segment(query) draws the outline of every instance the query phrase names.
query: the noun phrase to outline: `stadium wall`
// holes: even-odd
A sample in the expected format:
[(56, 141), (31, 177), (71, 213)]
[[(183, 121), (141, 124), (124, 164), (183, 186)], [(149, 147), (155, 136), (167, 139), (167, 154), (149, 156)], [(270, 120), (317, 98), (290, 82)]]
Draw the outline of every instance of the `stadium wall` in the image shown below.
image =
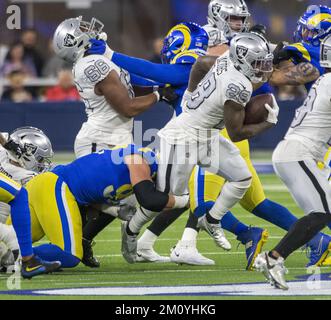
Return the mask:
[[(72, 151), (75, 137), (86, 117), (83, 103), (77, 102), (66, 102), (64, 103), (23, 103), (19, 104), (7, 103), (1, 103), (0, 108), (1, 132), (9, 132), (18, 127), (23, 126), (34, 126), (44, 130), (51, 140), (55, 151)], [(166, 103), (158, 103), (151, 109), (135, 119), (134, 134), (136, 143), (154, 147), (158, 145), (157, 131), (165, 125), (172, 117), (172, 109)], [(286, 132), (293, 118), (296, 108), (300, 105), (300, 101), (288, 101), (280, 103), (280, 113), (278, 126), (251, 140), (251, 147), (257, 149), (273, 149), (282, 138)]]

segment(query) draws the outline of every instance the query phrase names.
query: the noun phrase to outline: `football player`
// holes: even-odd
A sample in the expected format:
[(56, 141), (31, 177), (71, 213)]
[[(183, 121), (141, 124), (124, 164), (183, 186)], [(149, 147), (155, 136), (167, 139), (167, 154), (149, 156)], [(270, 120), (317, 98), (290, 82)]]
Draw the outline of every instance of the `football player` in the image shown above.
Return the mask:
[[(0, 174), (0, 201), (10, 205), (11, 219), (17, 238), (22, 259), (21, 275), (25, 278), (31, 278), (35, 276), (52, 272), (60, 268), (61, 264), (58, 260), (51, 262), (42, 259), (33, 251), (32, 245), (31, 226), (31, 220), (28, 199), (28, 194), (25, 187), (8, 177), (8, 173), (4, 170)], [(21, 159), (17, 159), (17, 164), (22, 161), (26, 163), (30, 170), (35, 166), (38, 167), (42, 164), (38, 162), (43, 160), (35, 157), (36, 148), (32, 148), (28, 137), (28, 142), (26, 146), (19, 145), (18, 141), (14, 141), (15, 131), (13, 134), (13, 139), (9, 139), (9, 141), (2, 144), (12, 151), (14, 150), (17, 156), (18, 153)], [(9, 232), (10, 237), (8, 245), (16, 251), (16, 246), (14, 242), (10, 228), (2, 229), (2, 231)], [(21, 170), (15, 168), (14, 171), (16, 172)], [(4, 166), (8, 169), (8, 164)], [(11, 164), (15, 164), (14, 160)]]
[[(23, 186), (36, 175), (50, 168), (53, 152), (51, 144), (47, 136), (39, 129), (32, 127), (21, 127), (16, 129), (10, 134), (4, 133), (2, 136), (4, 140), (3, 145), (5, 147), (0, 147), (0, 172), (13, 180)], [(11, 225), (5, 225), (10, 215), (10, 207), (7, 203), (0, 202), (0, 241), (4, 242), (6, 246), (4, 261), (1, 265), (5, 270), (17, 260), (19, 247), (17, 241), (15, 231)]]
[[(287, 209), (265, 198), (262, 186), (258, 178), (252, 180), (256, 183), (250, 190), (255, 192), (247, 192), (241, 203), (247, 210), (268, 221), (286, 230), (297, 220)], [(190, 192), (196, 196), (191, 198), (192, 206), (197, 214), (202, 213), (209, 209), (213, 204), (217, 196), (221, 189), (216, 186), (222, 185), (222, 181), (217, 181), (217, 176), (208, 174), (201, 178), (201, 173), (197, 172), (193, 181), (190, 181)], [(221, 221), (222, 226), (229, 224), (230, 228), (224, 227), (228, 230), (237, 229), (236, 233), (238, 238), (243, 243), (254, 244), (246, 247), (246, 254), (248, 262), (247, 269), (251, 269), (255, 258), (263, 243), (263, 237), (257, 238), (255, 243), (247, 240), (247, 233), (240, 231), (244, 229), (244, 225), (237, 220), (233, 215), (227, 214)], [(193, 236), (198, 234), (191, 229), (195, 229), (193, 224), (189, 220), (186, 231), (183, 235), (182, 242), (179, 243), (171, 257), (173, 261), (183, 263), (185, 260), (193, 263), (196, 249), (192, 249)], [(317, 264), (319, 266), (328, 254), (328, 248), (331, 238), (324, 234), (319, 234), (308, 243), (310, 250), (310, 260), (307, 266)], [(249, 150), (248, 143), (239, 146), (242, 153), (246, 155), (250, 165), (249, 155), (249, 151), (243, 153), (243, 150)], [(222, 12), (222, 5), (220, 8), (221, 16), (218, 20), (222, 21), (222, 17), (226, 14)], [(204, 181), (203, 187), (199, 187), (198, 181)], [(221, 4), (222, 0), (212, 2), (211, 5), (215, 5), (215, 3)], [(215, 48), (219, 50), (227, 44), (223, 44)], [(211, 60), (205, 71), (206, 73), (213, 61)], [(311, 81), (315, 79), (307, 77), (304, 81)], [(319, 250), (322, 244), (323, 250)], [(215, 20), (217, 16), (212, 15)], [(277, 69), (273, 74), (279, 72)], [(318, 34), (326, 34), (322, 32)], [(254, 169), (251, 171), (256, 173)]]
[(260, 254), (255, 261), (255, 268), (264, 273), (270, 283), (276, 287), (285, 290), (289, 289), (285, 279), (286, 269), (284, 265), (284, 260), (297, 249), (305, 244), (327, 225), (331, 222), (331, 187), (324, 172), (317, 165), (318, 161), (322, 161), (326, 151), (330, 145), (331, 119), (331, 96), (330, 92), (331, 80), (331, 34), (321, 43), (321, 50), (320, 65), (326, 68), (325, 74), (318, 79), (312, 87), (302, 107), (298, 109), (290, 128), (283, 140), (279, 143), (273, 154), (273, 164), (276, 172), (288, 188), (293, 197), (306, 215), (295, 223), (284, 237), (273, 250)]
[[(75, 84), (85, 105), (88, 119), (82, 126), (75, 140), (75, 154), (77, 158), (82, 156), (118, 145), (133, 143), (132, 131), (133, 127), (133, 117), (149, 108), (164, 97), (161, 89), (141, 97), (134, 97), (134, 92), (130, 80), (130, 74), (103, 56), (91, 54), (86, 52), (90, 45), (89, 39), (94, 39), (101, 35), (104, 24), (94, 18), (89, 22), (83, 21), (81, 17), (64, 20), (57, 28), (53, 38), (54, 50), (61, 58), (74, 63), (73, 72)], [(87, 265), (99, 267), (98, 261), (91, 258), (91, 240), (84, 237), (84, 245), (86, 256), (83, 260)], [(115, 219), (111, 214), (102, 214), (103, 209), (100, 213), (102, 222), (108, 224)], [(87, 222), (86, 228), (89, 229), (89, 222)], [(135, 199), (131, 200), (135, 205)]]
[[(158, 211), (166, 209), (187, 207), (188, 201), (188, 196), (183, 197), (171, 195), (155, 190), (154, 180), (157, 169), (156, 155), (149, 149), (138, 147), (134, 145), (120, 146), (81, 157), (69, 164), (56, 166), (52, 171), (40, 174), (28, 182), (26, 186), (29, 196), (29, 203), (31, 212), (32, 230), (32, 237), (34, 242), (39, 240), (45, 236), (49, 239), (51, 243), (34, 247), (34, 252), (45, 259), (55, 259), (60, 261), (63, 268), (71, 268), (77, 266), (83, 257), (82, 234), (82, 221), (79, 206), (86, 205), (98, 206), (104, 204), (113, 205), (135, 193), (139, 205), (149, 210)], [(122, 251), (125, 258), (129, 261), (126, 255), (127, 250), (125, 246), (128, 241), (124, 241)], [(130, 243), (130, 230), (126, 235)]]
[[(244, 107), (250, 99), (254, 83), (267, 81), (267, 76), (272, 70), (272, 61), (273, 57), (266, 39), (254, 33), (242, 33), (231, 40), (230, 54), (225, 54), (217, 59), (213, 67), (204, 78), (197, 81), (191, 74), (189, 87), (183, 98), (184, 112), (167, 124), (159, 133), (161, 140), (161, 159), (159, 167), (157, 184), (160, 190), (168, 190), (177, 195), (185, 194), (190, 176), (196, 164), (200, 164), (204, 169), (226, 178), (226, 182), (213, 207), (202, 219), (201, 226), (220, 236), (223, 243), (227, 242), (223, 232), (217, 220), (226, 214), (227, 210), (241, 199), (251, 184), (252, 176), (244, 160), (232, 142), (219, 135), (219, 130), (226, 126), (232, 141), (237, 142), (255, 135), (271, 127), (277, 122), (278, 108), (275, 100), (272, 106), (266, 105), (269, 113), (268, 120), (252, 126), (247, 126), (243, 124)], [(244, 58), (241, 49), (248, 48), (244, 55), (248, 60)], [(151, 214), (144, 211), (145, 217)], [(133, 218), (139, 214), (139, 209)], [(231, 170), (230, 162), (234, 165)]]

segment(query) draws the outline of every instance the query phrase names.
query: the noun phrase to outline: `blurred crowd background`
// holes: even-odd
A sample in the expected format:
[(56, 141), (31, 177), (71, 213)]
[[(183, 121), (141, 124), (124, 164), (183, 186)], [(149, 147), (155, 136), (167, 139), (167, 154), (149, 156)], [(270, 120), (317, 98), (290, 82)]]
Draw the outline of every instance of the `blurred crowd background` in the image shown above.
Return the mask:
[[(60, 0), (20, 0), (16, 1), (6, 0), (0, 0), (0, 19), (1, 23), (0, 34), (0, 91), (1, 101), (19, 102), (42, 101), (66, 101), (79, 100), (79, 96), (74, 86), (70, 66), (54, 55), (51, 40), (53, 33), (60, 22), (66, 18), (83, 15), (84, 19), (89, 21), (93, 16), (104, 22), (110, 45), (115, 50), (131, 55), (147, 59), (160, 63), (159, 53), (162, 46), (162, 39), (170, 28), (177, 23), (185, 21), (193, 21), (202, 25), (206, 24), (207, 9), (209, 0)], [(246, 0), (252, 15), (252, 25), (259, 23), (266, 25), (269, 39), (273, 42), (285, 40), (291, 42), (296, 23), (299, 17), (309, 4), (320, 4), (331, 5), (331, 0), (318, 0), (318, 3), (311, 0)], [(8, 16), (5, 9), (12, 4), (17, 4), (21, 9), (22, 17), (21, 30), (9, 30), (5, 23)], [(286, 87), (274, 89), (280, 100), (290, 100), (301, 99), (305, 94), (304, 88)]]

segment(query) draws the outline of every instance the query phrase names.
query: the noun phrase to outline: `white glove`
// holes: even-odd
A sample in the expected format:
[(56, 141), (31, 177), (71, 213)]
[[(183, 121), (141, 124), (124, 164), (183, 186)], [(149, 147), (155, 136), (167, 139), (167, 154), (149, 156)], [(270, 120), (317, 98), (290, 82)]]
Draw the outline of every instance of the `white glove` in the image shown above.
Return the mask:
[(268, 112), (268, 116), (266, 120), (268, 122), (273, 124), (277, 124), (278, 120), (279, 111), (279, 107), (275, 98), (273, 94), (272, 93), (273, 106), (268, 105), (270, 104), (265, 104), (265, 108), (266, 108)]
[[(114, 52), (108, 45), (107, 43), (106, 48), (106, 50), (104, 54), (104, 56), (110, 60), (112, 60), (112, 55), (113, 57)], [(103, 32), (98, 35), (98, 39), (103, 40), (106, 42), (107, 42), (108, 37), (106, 33), (104, 32)]]

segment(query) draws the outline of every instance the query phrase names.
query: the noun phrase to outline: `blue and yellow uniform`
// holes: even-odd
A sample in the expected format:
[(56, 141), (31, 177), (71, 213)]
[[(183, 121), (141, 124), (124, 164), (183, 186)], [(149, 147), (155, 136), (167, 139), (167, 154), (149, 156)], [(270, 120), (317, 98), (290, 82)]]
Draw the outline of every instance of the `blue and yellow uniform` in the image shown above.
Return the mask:
[[(303, 62), (308, 62), (310, 63), (319, 70), (321, 76), (325, 73), (325, 69), (324, 68), (320, 66), (320, 47), (318, 47), (302, 42), (299, 43), (295, 43), (287, 46), (284, 49), (290, 52), (291, 52), (291, 61), (296, 65)], [(306, 84), (305, 85), (307, 92), (311, 89), (312, 86), (315, 81), (313, 81)]]
[(9, 204), (11, 208), (11, 220), (16, 233), (22, 257), (27, 257), (33, 255), (33, 252), (31, 238), (31, 230), (30, 215), (28, 203), (28, 195), (25, 188), (10, 178), (0, 172), (0, 201)]
[(29, 201), (32, 225), (32, 237), (34, 242), (46, 236), (52, 244), (35, 247), (35, 251), (41, 256), (51, 257), (61, 261), (63, 267), (75, 267), (83, 257), (82, 238), (82, 221), (79, 208), (80, 205), (107, 204), (112, 205), (127, 197), (133, 193), (128, 167), (124, 162), (124, 157), (133, 154), (140, 154), (150, 165), (152, 176), (156, 174), (157, 166), (155, 155), (150, 149), (137, 147), (134, 145), (118, 146), (110, 150), (105, 150), (98, 153), (94, 153), (78, 159), (69, 164), (57, 166), (50, 172), (40, 174), (27, 183), (26, 187), (29, 194)]

